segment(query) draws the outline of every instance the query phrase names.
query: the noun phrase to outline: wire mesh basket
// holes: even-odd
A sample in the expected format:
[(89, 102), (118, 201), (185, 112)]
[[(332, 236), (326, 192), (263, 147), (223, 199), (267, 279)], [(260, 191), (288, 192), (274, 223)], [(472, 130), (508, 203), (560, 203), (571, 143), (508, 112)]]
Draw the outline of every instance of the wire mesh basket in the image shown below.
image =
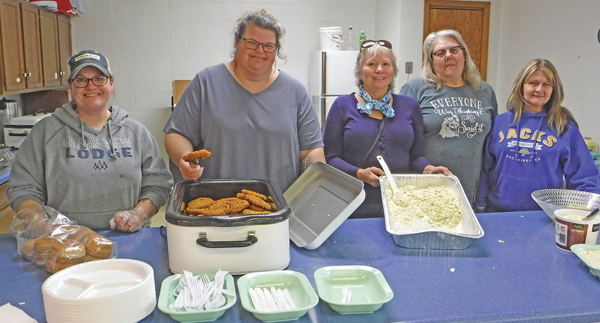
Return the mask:
[(532, 192), (531, 196), (553, 221), (555, 220), (554, 211), (561, 209), (577, 209), (592, 210), (596, 208), (600, 208), (600, 195), (589, 192), (565, 189), (543, 189)]

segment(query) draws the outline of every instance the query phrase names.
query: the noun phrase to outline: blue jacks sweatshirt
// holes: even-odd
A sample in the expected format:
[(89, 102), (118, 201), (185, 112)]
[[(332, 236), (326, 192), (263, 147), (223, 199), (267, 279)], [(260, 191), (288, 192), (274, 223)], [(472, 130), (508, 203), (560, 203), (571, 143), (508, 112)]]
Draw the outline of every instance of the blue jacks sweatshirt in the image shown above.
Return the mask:
[(600, 193), (599, 182), (599, 172), (577, 126), (572, 121), (568, 122), (566, 130), (561, 136), (547, 126), (547, 115), (544, 111), (533, 114), (523, 110), (520, 122), (513, 124), (514, 113), (510, 111), (496, 117), (491, 131), (486, 140), (483, 164), (476, 206), (480, 210), (486, 209), (491, 212), (536, 210), (540, 208), (531, 196), (532, 192), (540, 189), (563, 188), (565, 183), (567, 189)]

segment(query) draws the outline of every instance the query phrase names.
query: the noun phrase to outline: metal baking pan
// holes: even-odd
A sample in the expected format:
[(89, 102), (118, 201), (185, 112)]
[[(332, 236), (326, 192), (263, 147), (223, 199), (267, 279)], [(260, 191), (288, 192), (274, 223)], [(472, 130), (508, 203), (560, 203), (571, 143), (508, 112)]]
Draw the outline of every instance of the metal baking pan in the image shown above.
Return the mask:
[(317, 162), (306, 169), (303, 173), (283, 194), (287, 204), (291, 211), (290, 218), (290, 238), (297, 246), (312, 250), (317, 248), (363, 203), (365, 196), (363, 182), (333, 167), (321, 162)]
[(419, 188), (425, 188), (430, 185), (447, 186), (451, 188), (458, 197), (459, 203), (459, 207), (463, 214), (463, 221), (453, 229), (430, 229), (407, 226), (397, 223), (392, 223), (388, 211), (388, 197), (384, 188), (389, 184), (387, 176), (380, 177), (381, 192), (386, 226), (386, 230), (392, 235), (394, 240), (397, 245), (405, 248), (426, 249), (464, 249), (469, 247), (474, 240), (482, 237), (484, 232), (471, 206), (457, 177), (453, 175), (448, 176), (435, 174), (435, 175), (408, 175), (392, 174), (399, 188), (406, 185), (413, 185)]

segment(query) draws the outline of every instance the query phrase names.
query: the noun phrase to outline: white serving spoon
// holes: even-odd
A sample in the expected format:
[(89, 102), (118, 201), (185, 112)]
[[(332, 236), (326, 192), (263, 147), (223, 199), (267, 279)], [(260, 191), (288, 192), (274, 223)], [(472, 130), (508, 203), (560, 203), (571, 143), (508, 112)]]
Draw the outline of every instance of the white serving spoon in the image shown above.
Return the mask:
[(376, 157), (383, 169), (386, 176), (387, 176), (388, 180), (393, 192), (392, 200), (396, 205), (404, 207), (408, 206), (408, 202), (404, 200), (402, 194), (399, 189), (387, 164), (381, 155), (379, 155)]

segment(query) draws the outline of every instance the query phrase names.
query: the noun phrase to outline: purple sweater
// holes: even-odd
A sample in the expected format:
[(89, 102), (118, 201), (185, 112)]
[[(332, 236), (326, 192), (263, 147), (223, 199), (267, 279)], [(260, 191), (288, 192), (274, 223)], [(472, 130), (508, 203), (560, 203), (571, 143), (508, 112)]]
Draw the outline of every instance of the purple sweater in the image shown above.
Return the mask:
[[(364, 165), (358, 165), (373, 143), (377, 135), (381, 121), (359, 112), (357, 108), (357, 101), (354, 94), (338, 97), (333, 104), (327, 117), (324, 133), (324, 146), (327, 163), (356, 178), (358, 169), (374, 166), (381, 168), (375, 156), (381, 155), (384, 159), (393, 173), (421, 173), (429, 163), (423, 155), (423, 118), (419, 104), (412, 97), (401, 95), (393, 95), (393, 107), (395, 114), (394, 118), (387, 119), (380, 139), (372, 152), (367, 158)], [(381, 193), (379, 188), (365, 184), (366, 197), (364, 204), (381, 204)]]

